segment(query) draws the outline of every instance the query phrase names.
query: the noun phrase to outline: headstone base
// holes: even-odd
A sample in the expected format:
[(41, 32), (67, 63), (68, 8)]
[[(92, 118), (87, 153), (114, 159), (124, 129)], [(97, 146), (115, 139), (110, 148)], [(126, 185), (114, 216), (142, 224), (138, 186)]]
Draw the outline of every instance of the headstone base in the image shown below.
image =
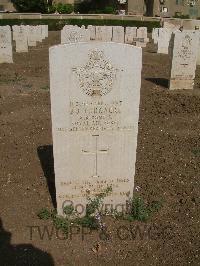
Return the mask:
[(167, 49), (165, 48), (159, 48), (157, 52), (157, 53), (164, 54), (168, 54), (169, 52), (167, 47)]
[(194, 84), (194, 80), (185, 80), (171, 79), (170, 82), (170, 90), (185, 89), (193, 89)]

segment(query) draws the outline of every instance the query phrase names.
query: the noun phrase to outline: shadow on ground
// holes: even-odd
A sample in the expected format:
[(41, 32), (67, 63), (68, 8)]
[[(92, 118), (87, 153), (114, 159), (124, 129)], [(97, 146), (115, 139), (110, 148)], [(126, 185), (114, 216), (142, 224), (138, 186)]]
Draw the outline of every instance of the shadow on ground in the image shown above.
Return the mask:
[(29, 266), (27, 265), (34, 266), (52, 266), (54, 265), (54, 261), (51, 255), (37, 248), (30, 244), (11, 245), (11, 233), (7, 231), (3, 228), (2, 220), (0, 218), (0, 265), (3, 266)]
[(46, 178), (49, 191), (52, 201), (54, 208), (56, 208), (56, 199), (55, 180), (54, 165), (53, 150), (53, 146), (51, 145), (46, 145), (44, 146), (39, 146), (37, 149), (38, 156), (40, 160), (41, 165), (44, 173), (44, 175)]
[(168, 79), (162, 78), (145, 78), (145, 80), (149, 81), (159, 86), (161, 86), (165, 88), (168, 88), (169, 84), (169, 83)]

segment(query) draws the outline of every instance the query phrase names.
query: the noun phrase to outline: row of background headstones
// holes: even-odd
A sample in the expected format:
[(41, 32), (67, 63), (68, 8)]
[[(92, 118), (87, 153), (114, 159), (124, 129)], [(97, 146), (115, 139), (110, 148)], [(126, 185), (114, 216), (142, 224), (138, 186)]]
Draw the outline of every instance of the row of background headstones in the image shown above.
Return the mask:
[[(110, 41), (122, 43), (133, 44), (140, 47), (146, 47), (146, 43), (150, 40), (147, 37), (147, 27), (141, 27), (137, 29), (136, 27), (126, 27), (126, 28), (119, 26), (96, 26), (89, 25), (87, 30), (84, 25), (80, 28), (77, 26), (66, 25), (61, 32), (61, 43), (70, 43), (80, 41), (88, 41), (92, 40), (103, 41)], [(28, 52), (28, 46), (36, 46), (36, 42), (40, 42), (48, 36), (48, 25), (28, 26), (30, 25), (23, 25), (19, 26), (12, 26), (12, 32), (10, 26), (4, 26), (0, 27), (1, 36), (0, 34), (1, 55), (0, 63), (13, 63), (12, 33), (13, 31), (13, 39), (16, 43), (16, 52)]]
[(121, 26), (98, 26), (88, 25), (87, 30), (84, 25), (81, 27), (69, 25), (66, 25), (61, 31), (61, 44), (68, 43), (81, 42), (94, 41), (92, 40), (98, 41), (111, 42), (109, 41), (120, 43), (133, 44), (136, 46), (141, 47), (145, 47), (149, 40), (147, 36), (147, 28), (145, 27), (139, 27), (141, 28), (133, 27), (127, 27), (125, 28)]
[[(125, 29), (120, 26), (100, 26), (96, 27), (92, 26), (88, 26), (86, 30), (84, 25), (80, 28), (77, 26), (66, 25), (63, 29), (61, 35), (61, 42), (66, 43), (95, 40), (100, 41), (113, 41), (121, 43), (129, 38), (129, 44), (134, 39), (134, 35), (136, 32), (136, 38), (143, 37), (143, 40), (147, 40), (147, 28), (142, 28), (128, 27)], [(20, 26), (13, 26), (13, 39), (16, 43), (16, 52), (28, 52), (28, 46), (35, 46), (36, 42), (40, 42), (46, 37), (48, 37), (48, 25), (32, 26), (26, 26), (22, 25)], [(154, 43), (157, 43), (158, 47), (158, 53), (168, 54), (169, 49), (172, 56), (171, 64), (173, 69), (174, 58), (177, 58), (176, 52), (174, 52), (174, 43), (176, 43), (176, 33), (181, 33), (177, 27), (173, 26), (174, 27), (165, 28), (153, 29), (152, 36)], [(12, 51), (12, 34), (11, 30), (9, 26), (0, 27), (0, 43), (2, 47), (2, 53), (0, 61), (2, 64), (3, 62), (12, 63), (13, 62)], [(192, 68), (193, 69), (192, 73), (189, 78), (191, 84), (194, 82), (190, 80), (194, 80), (196, 67), (193, 66), (198, 62), (197, 58), (199, 53), (199, 31), (184, 31), (182, 35), (187, 34), (191, 35), (192, 40), (195, 39), (196, 45), (192, 41), (193, 45), (191, 48), (191, 56), (188, 56), (188, 60), (193, 58), (189, 65), (189, 73)], [(182, 79), (187, 81), (187, 72), (184, 73), (186, 74), (182, 74)], [(172, 40), (173, 33), (175, 34), (174, 41), (170, 47), (170, 40)], [(182, 68), (180, 64), (180, 71), (183, 71), (183, 66)], [(197, 54), (194, 58), (193, 54)], [(193, 85), (189, 85), (190, 89)], [(197, 36), (196, 39), (193, 35)], [(171, 77), (173, 76), (172, 70)], [(188, 65), (184, 63), (183, 65)]]
[[(152, 38), (154, 42), (157, 46), (157, 53), (166, 54), (171, 54), (173, 49), (172, 44), (172, 37), (175, 32), (180, 31), (179, 28), (173, 25), (175, 27), (166, 28), (168, 27), (160, 28), (154, 28), (152, 32)], [(199, 48), (197, 58), (197, 65), (200, 65), (200, 30), (187, 30), (189, 32), (195, 32), (199, 37), (199, 41), (198, 39), (199, 44)], [(186, 30), (183, 30), (184, 33)]]
[(15, 41), (16, 45), (16, 52), (28, 52), (28, 47), (30, 46), (32, 47), (37, 45), (37, 42), (42, 42), (47, 36), (48, 38), (48, 25), (41, 25), (33, 26), (25, 25), (21, 25), (19, 26), (13, 26), (11, 31), (11, 26), (0, 26), (0, 63), (13, 63), (13, 50), (12, 39)]
[(171, 90), (178, 89), (193, 89), (196, 70), (196, 65), (200, 65), (200, 30), (184, 30), (179, 28), (179, 27), (168, 23), (164, 28), (157, 28), (153, 29), (152, 34), (152, 38), (156, 46), (157, 44), (157, 53), (165, 54), (169, 54), (171, 62), (170, 82), (169, 87)]

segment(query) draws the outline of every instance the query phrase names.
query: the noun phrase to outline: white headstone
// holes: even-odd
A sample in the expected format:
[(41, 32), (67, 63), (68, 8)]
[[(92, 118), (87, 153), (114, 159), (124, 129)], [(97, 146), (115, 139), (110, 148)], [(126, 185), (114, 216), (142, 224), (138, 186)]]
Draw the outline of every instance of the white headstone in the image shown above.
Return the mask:
[(10, 26), (0, 26), (0, 63), (13, 63), (12, 43), (11, 30)]
[(47, 39), (48, 37), (48, 25), (45, 25), (45, 35)]
[(46, 34), (46, 25), (41, 25), (42, 34), (42, 38), (43, 40), (47, 37)]
[(112, 26), (96, 26), (96, 39), (97, 41), (110, 42), (112, 39), (112, 33), (113, 35), (112, 30), (113, 32)]
[(86, 42), (90, 41), (90, 31), (87, 29), (80, 28), (76, 26), (72, 27), (70, 27), (64, 28), (61, 32), (61, 44), (73, 43), (80, 42)]
[(115, 42), (120, 43), (124, 43), (125, 38), (124, 27), (120, 26), (113, 26), (113, 34), (112, 41)]
[(147, 36), (147, 28), (145, 27), (141, 27), (137, 29), (137, 36), (138, 37), (134, 38), (135, 45), (141, 47), (146, 47), (146, 44), (149, 42), (149, 38)]
[(137, 32), (137, 28), (135, 27), (126, 27), (125, 36), (125, 43), (129, 44), (133, 44), (133, 38), (135, 38), (137, 33), (135, 32)]
[(200, 30), (197, 30), (195, 31), (198, 36), (199, 40), (198, 52), (197, 57), (197, 65), (200, 65)]
[(28, 46), (36, 46), (37, 37), (36, 34), (37, 36), (36, 27), (34, 26), (29, 26), (28, 29)]
[(163, 28), (171, 29), (172, 31), (177, 30), (181, 29), (180, 28), (180, 26), (178, 23), (178, 25), (171, 23), (167, 21), (164, 21)]
[(96, 41), (103, 41), (104, 36), (102, 35), (104, 35), (103, 26), (96, 26)]
[(137, 30), (137, 37), (140, 38), (144, 39), (145, 42), (148, 42), (149, 40), (147, 34), (147, 27), (139, 27)]
[(90, 31), (90, 38), (91, 40), (95, 40), (96, 38), (96, 31), (95, 26), (91, 25), (88, 25), (87, 29)]
[(112, 194), (104, 199), (104, 203), (111, 204), (125, 204), (127, 199), (133, 195), (137, 141), (142, 63), (142, 49), (136, 47), (117, 43), (89, 42), (55, 46), (50, 49), (50, 79), (52, 126), (57, 202), (58, 213), (62, 215), (63, 203), (71, 201), (74, 205), (81, 204), (85, 206), (87, 195), (94, 196), (104, 191), (108, 187), (112, 187)]
[(157, 44), (158, 43), (159, 29), (160, 28), (154, 28), (152, 34), (152, 38), (154, 42), (154, 44)]
[(160, 28), (159, 30), (158, 43), (157, 41), (158, 47), (157, 53), (167, 54), (169, 53), (168, 49), (169, 51), (169, 43), (171, 38), (172, 32), (172, 30), (165, 28)]
[(41, 42), (42, 42), (43, 37), (42, 34), (42, 25), (38, 25), (37, 27), (36, 25), (36, 34), (37, 38), (36, 41)]
[(28, 30), (27, 26), (22, 25), (20, 26), (14, 26), (12, 27), (13, 31), (13, 40), (15, 40), (16, 44), (16, 52), (28, 52)]
[(193, 89), (195, 74), (196, 66), (199, 41), (199, 38), (197, 34), (193, 31), (188, 31), (178, 32), (178, 31), (173, 34), (173, 40), (174, 44), (173, 48), (172, 61), (171, 73), (170, 84), (170, 88), (171, 90), (180, 89)]

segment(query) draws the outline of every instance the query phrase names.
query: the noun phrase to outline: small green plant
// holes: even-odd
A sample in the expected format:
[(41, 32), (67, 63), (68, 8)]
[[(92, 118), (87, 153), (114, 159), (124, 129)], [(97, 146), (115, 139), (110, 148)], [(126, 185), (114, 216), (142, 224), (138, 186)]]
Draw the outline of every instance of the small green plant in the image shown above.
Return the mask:
[(10, 83), (15, 82), (15, 83), (26, 80), (19, 74), (15, 72), (14, 75), (15, 76), (6, 76), (6, 77), (0, 74), (0, 82), (5, 83)]
[(74, 208), (71, 204), (70, 206), (66, 206), (63, 208), (63, 212), (64, 214), (69, 216), (73, 214), (74, 212)]
[(30, 89), (34, 86), (33, 85), (29, 83), (27, 84), (26, 84), (22, 87), (25, 89)]
[(57, 216), (53, 217), (53, 222), (56, 229), (59, 229), (63, 231), (63, 233), (67, 234), (68, 233), (68, 229), (70, 224), (70, 222), (67, 218), (60, 216)]
[(100, 208), (103, 203), (103, 199), (107, 196), (112, 192), (112, 186), (111, 188), (110, 186), (106, 188), (105, 191), (97, 195), (93, 198), (89, 197), (87, 198), (88, 202), (88, 203), (86, 206), (86, 214), (83, 218), (79, 218), (76, 220), (78, 224), (80, 224), (86, 227), (88, 227), (92, 229), (102, 228), (103, 225), (100, 210)]
[(43, 90), (49, 90), (49, 86), (48, 85), (46, 85), (40, 88)]
[[(105, 225), (102, 220), (103, 214), (101, 211), (101, 207), (103, 203), (103, 199), (111, 193), (113, 187), (108, 187), (105, 191), (99, 194), (92, 198), (88, 196), (88, 202), (86, 206), (86, 212), (84, 217), (79, 217), (78, 213), (74, 209), (72, 205), (63, 207), (64, 217), (57, 215), (55, 210), (49, 212), (47, 209), (43, 209), (39, 212), (38, 217), (44, 220), (51, 219), (53, 222), (56, 229), (61, 229), (67, 235), (70, 224), (75, 224), (92, 229), (101, 229), (101, 231), (105, 233), (106, 229)], [(125, 219), (131, 222), (135, 220), (145, 222), (150, 218), (152, 214), (160, 210), (162, 206), (162, 202), (158, 201), (154, 201), (150, 204), (146, 204), (141, 197), (133, 197), (129, 202), (128, 207), (129, 207), (126, 213), (119, 213), (114, 210), (108, 214), (115, 218)]]
[(133, 197), (132, 202), (131, 215), (135, 220), (142, 221), (146, 221), (149, 217), (149, 210), (147, 206), (145, 204), (144, 200), (138, 197), (134, 198)]
[(153, 201), (150, 206), (149, 209), (150, 212), (153, 213), (158, 211), (162, 208), (163, 204), (162, 202), (158, 201)]
[(100, 207), (103, 202), (103, 199), (107, 196), (112, 192), (112, 187), (107, 187), (105, 191), (99, 194), (94, 198), (93, 199), (89, 197), (88, 198), (88, 203), (86, 207), (86, 216), (91, 216), (89, 215), (95, 214), (95, 212), (99, 210)]
[(144, 200), (140, 197), (134, 197), (130, 200), (129, 205), (130, 212), (124, 217), (130, 221), (136, 220), (144, 222), (148, 220), (153, 213), (157, 211), (162, 207), (162, 203), (158, 201), (154, 201), (150, 204), (145, 204)]
[(15, 72), (14, 74), (13, 81), (16, 82), (23, 81), (24, 79), (21, 75)]
[(37, 215), (40, 219), (44, 220), (48, 220), (51, 216), (51, 213), (48, 209), (44, 208), (42, 209), (41, 209), (39, 213)]
[(192, 152), (195, 156), (200, 156), (200, 149), (193, 149)]
[(103, 199), (112, 191), (112, 187), (108, 187), (105, 191), (99, 194), (96, 197), (92, 198), (88, 197), (88, 203), (86, 206), (86, 213), (84, 217), (79, 217), (77, 212), (75, 211), (73, 206), (72, 205), (63, 207), (63, 212), (66, 216), (64, 217), (57, 215), (55, 210), (51, 211), (46, 210), (48, 209), (43, 209), (38, 213), (38, 217), (41, 219), (45, 220), (52, 219), (53, 222), (56, 229), (61, 229), (65, 234), (68, 233), (68, 229), (70, 225), (71, 224), (75, 224), (80, 225), (94, 229), (103, 228), (103, 224), (101, 220), (101, 217), (99, 209), (100, 209), (102, 202), (103, 204)]
[(78, 219), (74, 220), (74, 223), (80, 225), (84, 227), (87, 227), (94, 230), (99, 228), (99, 224), (95, 217), (96, 216), (85, 216), (81, 218), (76, 218)]
[(182, 13), (178, 12), (177, 11), (173, 17), (174, 18), (186, 19), (190, 19), (190, 16), (188, 15), (183, 15)]

